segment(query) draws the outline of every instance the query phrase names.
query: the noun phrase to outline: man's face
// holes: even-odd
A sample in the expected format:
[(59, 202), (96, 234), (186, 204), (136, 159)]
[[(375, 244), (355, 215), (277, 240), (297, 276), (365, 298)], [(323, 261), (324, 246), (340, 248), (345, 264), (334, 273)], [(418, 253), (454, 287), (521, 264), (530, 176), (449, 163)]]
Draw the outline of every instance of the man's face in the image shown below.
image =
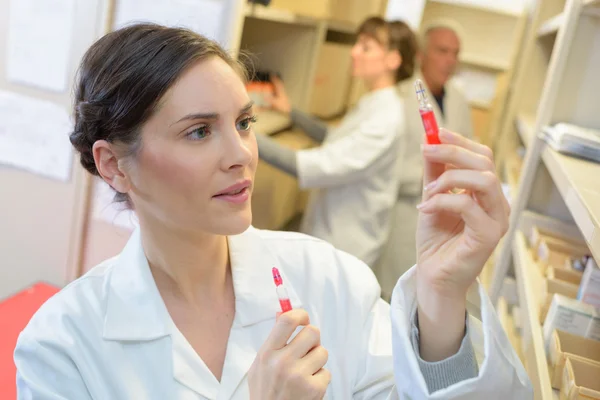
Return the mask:
[(454, 73), (457, 67), (460, 48), (460, 42), (458, 37), (451, 29), (445, 28), (438, 28), (429, 32), (426, 42), (426, 46), (422, 55), (422, 72), (426, 80), (430, 85), (440, 87), (444, 86)]

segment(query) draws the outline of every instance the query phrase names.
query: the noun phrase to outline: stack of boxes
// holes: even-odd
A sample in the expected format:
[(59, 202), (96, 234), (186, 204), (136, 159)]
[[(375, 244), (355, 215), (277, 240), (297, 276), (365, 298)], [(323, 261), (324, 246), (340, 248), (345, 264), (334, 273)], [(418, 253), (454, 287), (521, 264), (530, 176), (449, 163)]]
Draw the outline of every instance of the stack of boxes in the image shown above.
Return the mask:
[(600, 269), (583, 241), (565, 237), (534, 227), (528, 238), (535, 264), (531, 268), (537, 268), (543, 278), (539, 287), (540, 293), (540, 321), (543, 325), (543, 334), (550, 367), (552, 387), (561, 390), (561, 399), (600, 399)]

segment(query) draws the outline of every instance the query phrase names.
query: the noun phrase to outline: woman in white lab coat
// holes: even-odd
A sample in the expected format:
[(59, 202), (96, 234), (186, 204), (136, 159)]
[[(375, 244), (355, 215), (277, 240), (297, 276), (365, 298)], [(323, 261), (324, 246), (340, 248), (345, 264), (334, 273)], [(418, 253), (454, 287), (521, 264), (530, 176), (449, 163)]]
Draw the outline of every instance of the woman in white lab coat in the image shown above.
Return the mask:
[(353, 77), (363, 82), (368, 91), (348, 113), (336, 128), (328, 130), (325, 124), (291, 107), (282, 82), (274, 77), (276, 91), (272, 102), (274, 109), (291, 115), (292, 121), (322, 145), (315, 148), (297, 151), (286, 148), (264, 135), (258, 135), (259, 154), (262, 159), (297, 177), (301, 189), (313, 189), (302, 220), (301, 231), (331, 243), (337, 248), (350, 253), (369, 265), (374, 266), (388, 238), (392, 208), (396, 201), (400, 170), (398, 155), (405, 131), (404, 105), (395, 84), (412, 76), (417, 48), (417, 41), (409, 26), (400, 21), (388, 22), (377, 16), (366, 20), (359, 28), (357, 41), (351, 52)]
[[(261, 231), (251, 227), (250, 195), (257, 162), (257, 144), (252, 130), (253, 110), (238, 66), (218, 45), (190, 31), (150, 25), (135, 25), (107, 34), (92, 46), (82, 61), (75, 97), (75, 128), (71, 138), (84, 167), (110, 184), (137, 213), (140, 225), (121, 254), (102, 263), (45, 303), (20, 335), (15, 353), (19, 399), (359, 399), (531, 399), (531, 386), (483, 290), (474, 281), (507, 226), (507, 213), (493, 165), (477, 144), (450, 133), (442, 136), (443, 145), (424, 148), (427, 187), (418, 234), (419, 264), (399, 281), (391, 307), (380, 298), (379, 287), (370, 269), (359, 260), (319, 240), (301, 234)], [(278, 266), (294, 309), (277, 317), (279, 303), (270, 271)], [(439, 164), (452, 163), (458, 172), (450, 177)], [(467, 188), (468, 194), (446, 194), (451, 187)]]

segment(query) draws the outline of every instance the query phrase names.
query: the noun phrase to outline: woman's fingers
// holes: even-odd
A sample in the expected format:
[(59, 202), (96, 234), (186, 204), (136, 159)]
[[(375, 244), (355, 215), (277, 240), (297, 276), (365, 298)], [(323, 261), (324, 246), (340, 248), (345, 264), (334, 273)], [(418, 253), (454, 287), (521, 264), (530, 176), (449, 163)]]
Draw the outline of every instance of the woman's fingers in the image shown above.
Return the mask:
[(474, 141), (463, 136), (459, 134), (446, 129), (442, 128), (439, 133), (440, 141), (445, 144), (455, 145), (466, 149), (486, 157), (493, 161), (494, 160), (493, 151), (489, 147)]
[(493, 219), (499, 222), (503, 222), (506, 217), (505, 203), (505, 198), (503, 194), (497, 177), (493, 172), (485, 171), (454, 169), (447, 170), (437, 179), (425, 187), (425, 191), (429, 198), (439, 193), (446, 193), (455, 188), (468, 190), (475, 194), (480, 205)]
[(275, 325), (266, 341), (263, 345), (264, 349), (277, 350), (284, 348), (287, 344), (290, 337), (298, 326), (307, 326), (310, 322), (308, 313), (302, 309), (294, 309), (280, 315), (277, 319)]
[(307, 325), (302, 329), (286, 347), (285, 351), (289, 353), (293, 358), (302, 358), (314, 348), (320, 345), (320, 332), (318, 328), (312, 325)]
[(455, 168), (466, 169), (471, 169), (483, 171), (495, 171), (495, 166), (493, 161), (486, 156), (460, 146), (452, 144), (441, 144), (437, 145), (423, 145), (423, 153), (425, 160), (432, 163), (445, 164), (452, 164)]
[(322, 346), (315, 347), (307, 354), (300, 360), (300, 367), (304, 372), (308, 374), (313, 375), (317, 373), (324, 367), (328, 360), (328, 351)]
[(469, 194), (455, 194), (441, 193), (435, 195), (428, 200), (416, 206), (422, 213), (431, 214), (443, 212), (448, 212), (460, 215), (466, 225), (475, 231), (480, 232), (484, 232), (496, 223), (477, 203)]

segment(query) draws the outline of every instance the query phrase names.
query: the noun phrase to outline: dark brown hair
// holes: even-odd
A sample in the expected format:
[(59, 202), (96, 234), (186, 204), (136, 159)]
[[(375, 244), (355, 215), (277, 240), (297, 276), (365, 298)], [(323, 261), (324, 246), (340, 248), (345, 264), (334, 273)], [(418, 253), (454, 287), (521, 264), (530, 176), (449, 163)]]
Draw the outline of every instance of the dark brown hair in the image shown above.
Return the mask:
[[(140, 127), (151, 117), (158, 107), (162, 97), (187, 68), (199, 61), (215, 56), (224, 60), (243, 76), (245, 72), (241, 66), (215, 42), (187, 29), (166, 27), (154, 24), (135, 24), (107, 34), (94, 43), (85, 54), (80, 65), (76, 81), (74, 97), (74, 130), (70, 135), (70, 141), (79, 153), (82, 166), (93, 175), (99, 175), (93, 158), (92, 147), (96, 141), (101, 140), (124, 145), (128, 155), (136, 155), (141, 146)], [(130, 201), (125, 194), (117, 193), (114, 201)]]
[(370, 17), (363, 22), (358, 30), (358, 34), (363, 34), (372, 38), (389, 50), (394, 50), (398, 51), (402, 59), (402, 63), (396, 72), (396, 81), (399, 82), (409, 78), (413, 75), (415, 68), (416, 56), (418, 49), (418, 44), (416, 36), (409, 26), (404, 21), (386, 21), (380, 17)]

